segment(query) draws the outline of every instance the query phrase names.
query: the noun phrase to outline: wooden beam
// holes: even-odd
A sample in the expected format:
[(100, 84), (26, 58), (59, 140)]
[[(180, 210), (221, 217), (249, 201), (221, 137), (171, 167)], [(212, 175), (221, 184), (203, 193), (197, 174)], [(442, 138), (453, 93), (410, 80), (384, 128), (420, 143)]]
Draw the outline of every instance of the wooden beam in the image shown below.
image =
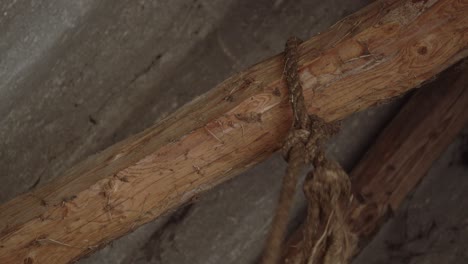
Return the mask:
[[(448, 74), (449, 78), (444, 78), (446, 85), (441, 84), (437, 87), (432, 87), (416, 94), (395, 119), (391, 126), (386, 129), (380, 136), (376, 145), (367, 153), (362, 162), (354, 169), (352, 174), (353, 184), (358, 187), (357, 191), (365, 202), (357, 206), (352, 217), (356, 231), (363, 238), (372, 236), (389, 211), (394, 212), (401, 204), (407, 195), (430, 169), (432, 165), (459, 133), (468, 121), (468, 67), (464, 71), (451, 74)], [(379, 165), (377, 161), (384, 162)]]
[[(444, 74), (441, 79), (429, 87), (417, 92), (402, 109), (378, 137), (375, 143), (352, 171), (351, 176), (354, 188), (361, 198), (359, 202), (355, 200), (350, 212), (352, 229), (360, 238), (360, 249), (378, 230), (389, 214), (399, 207), (407, 195), (425, 175), (435, 161), (445, 150), (468, 122), (468, 61), (461, 67), (450, 71)], [(284, 263), (292, 264), (301, 263), (301, 254), (302, 226), (291, 237), (286, 250)]]
[[(186, 105), (160, 123), (91, 157), (74, 167), (60, 178), (34, 191), (20, 196), (0, 206), (0, 262), (66, 263), (77, 259), (188, 201), (197, 194), (222, 182), (266, 158), (279, 147), (290, 125), (291, 114), (287, 101), (287, 91), (282, 79), (283, 64), (281, 53), (226, 80), (207, 93)], [(466, 15), (468, 8), (467, 1), (442, 0), (438, 1), (378, 1), (359, 12), (344, 19), (325, 32), (303, 43), (300, 48), (300, 74), (309, 111), (329, 121), (343, 118), (352, 113), (399, 95), (420, 84), (467, 55), (466, 44), (468, 40)]]

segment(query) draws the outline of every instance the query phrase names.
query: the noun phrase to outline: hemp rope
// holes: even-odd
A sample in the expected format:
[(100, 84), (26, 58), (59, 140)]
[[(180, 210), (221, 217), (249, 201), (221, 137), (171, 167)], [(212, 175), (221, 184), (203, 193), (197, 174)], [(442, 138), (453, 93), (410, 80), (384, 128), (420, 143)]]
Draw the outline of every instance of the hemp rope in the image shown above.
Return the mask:
[(283, 156), (288, 163), (286, 174), (283, 181), (275, 217), (274, 217), (262, 259), (262, 264), (276, 264), (280, 262), (281, 256), (291, 209), (293, 205), (295, 191), (300, 172), (307, 164), (312, 163), (315, 170), (309, 173), (304, 183), (304, 192), (308, 201), (308, 210), (305, 228), (301, 262), (296, 263), (331, 263), (335, 264), (346, 263), (354, 248), (355, 241), (349, 230), (345, 220), (345, 211), (350, 199), (350, 182), (347, 175), (336, 162), (330, 161), (325, 158), (322, 145), (325, 140), (337, 131), (336, 126), (327, 123), (318, 117), (308, 114), (298, 73), (298, 47), (302, 41), (292, 36), (286, 43), (284, 57), (286, 82), (289, 90), (289, 99), (293, 112), (293, 123), (282, 148)]

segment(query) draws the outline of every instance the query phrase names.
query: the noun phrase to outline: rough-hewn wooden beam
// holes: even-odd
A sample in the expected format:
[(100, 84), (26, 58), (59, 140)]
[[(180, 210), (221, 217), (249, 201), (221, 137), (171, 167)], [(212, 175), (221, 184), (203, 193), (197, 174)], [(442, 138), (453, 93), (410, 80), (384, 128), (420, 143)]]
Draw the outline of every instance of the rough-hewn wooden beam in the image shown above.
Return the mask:
[[(377, 143), (366, 155), (354, 170), (352, 174), (353, 184), (358, 187), (357, 191), (365, 202), (357, 206), (352, 217), (356, 231), (362, 238), (369, 237), (375, 233), (390, 209), (393, 213), (401, 204), (409, 193), (427, 172), (435, 161), (445, 150), (468, 122), (468, 66), (464, 71), (450, 74), (450, 78), (445, 78), (446, 86), (432, 87), (417, 93), (399, 114), (392, 123), (380, 136)], [(384, 162), (379, 165), (377, 161)]]
[[(435, 161), (460, 132), (468, 122), (468, 60), (463, 67), (444, 74), (437, 84), (424, 89), (415, 94), (379, 136), (374, 144), (353, 170), (351, 174), (354, 189), (361, 197), (359, 202), (355, 200), (351, 210), (351, 222), (354, 232), (359, 236), (361, 247), (379, 228), (391, 211), (395, 211), (401, 204), (406, 196), (425, 175)], [(302, 263), (300, 250), (302, 237), (302, 228), (300, 228), (291, 236), (285, 255), (285, 263), (291, 264)]]
[[(204, 95), (185, 106), (160, 123), (87, 159), (73, 168), (59, 179), (37, 190), (18, 197), (0, 206), (0, 263), (12, 263), (24, 261), (38, 263), (64, 263), (80, 258), (112, 240), (188, 201), (197, 194), (248, 168), (267, 157), (279, 147), (290, 124), (290, 112), (282, 76), (283, 69), (282, 56), (278, 55), (228, 79)], [(309, 110), (329, 121), (343, 118), (352, 113), (399, 95), (420, 84), (467, 55), (466, 44), (468, 40), (466, 14), (468, 10), (468, 1), (441, 0), (437, 1), (379, 1), (337, 23), (330, 30), (303, 43), (300, 48), (301, 56), (300, 63), (301, 75)]]

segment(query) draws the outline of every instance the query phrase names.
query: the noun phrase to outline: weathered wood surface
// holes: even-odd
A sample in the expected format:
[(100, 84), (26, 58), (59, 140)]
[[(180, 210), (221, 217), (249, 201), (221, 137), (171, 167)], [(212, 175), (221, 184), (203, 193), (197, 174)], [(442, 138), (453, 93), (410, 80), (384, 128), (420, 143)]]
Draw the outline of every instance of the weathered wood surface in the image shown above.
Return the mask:
[[(466, 62), (463, 69), (454, 69), (443, 76), (446, 85), (429, 87), (417, 92), (402, 109), (378, 137), (373, 145), (352, 171), (351, 176), (355, 192), (359, 195), (359, 199), (354, 200), (350, 213), (351, 226), (360, 239), (361, 249), (367, 240), (372, 237), (389, 215), (399, 207), (407, 195), (425, 175), (435, 161), (445, 150), (468, 122), (468, 68)], [(302, 230), (300, 227), (291, 237), (285, 255), (285, 263), (300, 263), (301, 254), (299, 250), (302, 238)]]
[[(99, 247), (191, 199), (195, 195), (264, 159), (278, 148), (289, 126), (290, 112), (286, 99), (286, 91), (282, 79), (282, 56), (278, 55), (228, 79), (208, 93), (182, 108), (162, 122), (80, 163), (59, 179), (33, 192), (17, 197), (0, 207), (0, 262), (29, 261), (51, 263), (69, 262), (93, 251)], [(330, 30), (303, 43), (301, 47), (301, 75), (309, 110), (329, 121), (338, 119), (392, 97), (397, 96), (418, 85), (467, 55), (467, 23), (464, 15), (468, 10), (467, 1), (379, 1), (333, 26)]]
[[(468, 67), (460, 73), (450, 75), (457, 81), (453, 84), (448, 78), (446, 87), (432, 87), (436, 89), (423, 90), (415, 95), (385, 131), (380, 136), (376, 145), (366, 155), (353, 171), (351, 176), (355, 185), (364, 202), (356, 208), (352, 216), (357, 233), (362, 237), (369, 237), (374, 234), (387, 213), (396, 211), (409, 193), (428, 171), (434, 162), (454, 139), (468, 121)], [(384, 162), (380, 165), (377, 161)]]

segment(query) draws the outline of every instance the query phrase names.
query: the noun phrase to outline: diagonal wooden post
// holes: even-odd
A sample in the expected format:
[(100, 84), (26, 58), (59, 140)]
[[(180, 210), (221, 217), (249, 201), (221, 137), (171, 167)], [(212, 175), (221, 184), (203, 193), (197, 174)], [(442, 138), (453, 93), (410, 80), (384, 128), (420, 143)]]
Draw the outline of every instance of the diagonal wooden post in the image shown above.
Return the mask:
[[(265, 159), (280, 146), (291, 122), (291, 114), (286, 100), (287, 92), (282, 77), (282, 55), (278, 55), (227, 79), (209, 92), (183, 107), (160, 123), (91, 157), (74, 167), (60, 178), (35, 191), (22, 195), (0, 206), (0, 263), (68, 263), (92, 252), (114, 239), (188, 201), (196, 195)], [(468, 2), (464, 0), (442, 0), (438, 1), (378, 1), (359, 12), (344, 19), (325, 32), (303, 43), (300, 47), (300, 75), (309, 111), (329, 121), (343, 118), (352, 113), (399, 95), (420, 84), (467, 55), (467, 24)]]

